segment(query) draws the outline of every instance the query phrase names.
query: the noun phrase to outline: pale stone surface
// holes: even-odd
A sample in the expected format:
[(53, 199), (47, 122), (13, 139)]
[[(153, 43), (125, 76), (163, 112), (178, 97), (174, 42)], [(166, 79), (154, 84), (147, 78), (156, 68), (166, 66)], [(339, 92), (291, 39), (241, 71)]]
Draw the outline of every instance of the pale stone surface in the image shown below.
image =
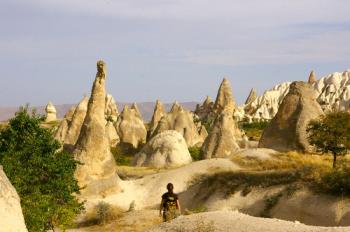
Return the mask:
[(251, 103), (251, 107), (256, 110), (253, 110), (252, 115), (253, 119), (258, 120), (267, 120), (272, 119), (273, 116), (277, 113), (279, 106), (286, 95), (288, 93), (289, 89), (290, 82), (286, 82), (272, 88), (272, 89), (264, 92), (264, 94)]
[(159, 168), (168, 167), (174, 167), (190, 163), (192, 160), (191, 156), (188, 150), (186, 142), (180, 133), (176, 131), (172, 130), (168, 130), (160, 133), (153, 137), (143, 148), (135, 157), (133, 163), (137, 166), (146, 166)]
[(150, 124), (149, 135), (152, 136), (157, 127), (159, 122), (161, 119), (166, 113), (163, 105), (161, 101), (157, 100), (155, 106), (152, 118)]
[(313, 84), (317, 82), (316, 76), (314, 71), (312, 70), (309, 76), (308, 82), (309, 84)]
[[(333, 73), (318, 80), (316, 79), (315, 71), (311, 71), (308, 81), (316, 91), (317, 99), (324, 111), (339, 110), (350, 110), (350, 71), (348, 70), (341, 73), (337, 72)], [(268, 120), (273, 118), (277, 112), (279, 107), (289, 88), (290, 82), (285, 82), (274, 87), (270, 90), (266, 91), (263, 95), (259, 97), (249, 105), (243, 105), (245, 112), (244, 118), (250, 118), (254, 120)]]
[(227, 78), (225, 77), (222, 82), (219, 88), (215, 103), (213, 107), (214, 108), (214, 112), (218, 115), (219, 114), (224, 110), (233, 112), (233, 109), (234, 111), (236, 105), (234, 100), (233, 97), (231, 86)]
[(201, 125), (199, 131), (199, 135), (204, 142), (205, 140), (208, 136), (208, 133), (204, 125)]
[(113, 122), (109, 121), (107, 121), (106, 128), (106, 135), (108, 138), (110, 146), (113, 147), (117, 145), (120, 141), (120, 139), (118, 135), (115, 127), (114, 126)]
[(232, 113), (223, 111), (216, 119), (213, 127), (209, 135), (206, 139), (202, 147), (203, 154), (203, 158), (207, 159), (214, 158), (227, 157), (231, 155), (240, 149), (240, 141), (244, 138), (244, 134), (238, 127), (236, 122), (233, 117)]
[(0, 223), (0, 231), (7, 232), (25, 232), (27, 231), (24, 220), (20, 203), (20, 199), (15, 189), (10, 182), (5, 174), (1, 165), (0, 166)]
[(78, 139), (84, 120), (86, 116), (89, 99), (88, 97), (84, 97), (79, 103), (76, 108), (73, 115), (68, 128), (67, 133), (64, 140), (65, 149), (67, 149), (71, 151), (73, 146), (75, 145)]
[(66, 114), (60, 124), (55, 134), (55, 139), (62, 143), (64, 143), (65, 138), (69, 127), (69, 125), (71, 121), (76, 108), (75, 106), (73, 107), (71, 107), (69, 111)]
[[(84, 120), (86, 116), (89, 98), (85, 96), (78, 104), (74, 109), (73, 112), (69, 112), (70, 116), (68, 121), (65, 117), (62, 121), (56, 134), (59, 139), (63, 144), (66, 151), (72, 152), (73, 148), (76, 143), (80, 133)], [(110, 120), (115, 122), (118, 116), (117, 106), (113, 97), (109, 94), (107, 94), (105, 100), (105, 109), (104, 111), (106, 120)], [(112, 133), (111, 138), (112, 136), (114, 141), (119, 141), (119, 137), (117, 139), (112, 129), (106, 127), (106, 133)], [(113, 141), (111, 144), (115, 144)]]
[(326, 111), (335, 109), (338, 110), (350, 110), (350, 70), (340, 73), (336, 72), (329, 75), (320, 79), (317, 83), (314, 84), (314, 87), (319, 95), (318, 96), (317, 100), (321, 105), (322, 109)]
[(57, 120), (56, 109), (52, 102), (50, 100), (45, 108), (46, 116), (45, 122), (50, 122), (55, 121)]
[(257, 94), (256, 89), (252, 88), (245, 102), (246, 105), (248, 105), (252, 103), (257, 97)]
[(114, 122), (116, 122), (119, 114), (116, 102), (115, 101), (115, 100), (111, 94), (107, 94), (106, 96), (105, 103), (106, 106), (105, 111), (105, 115), (106, 119), (111, 120)]
[(289, 92), (282, 102), (276, 115), (266, 129), (265, 129), (259, 142), (259, 148), (269, 148), (281, 151), (288, 151), (292, 150), (303, 151), (311, 151), (312, 149), (308, 142), (306, 128), (311, 119), (316, 119), (323, 114), (323, 112), (315, 97), (316, 96), (315, 92), (308, 83), (302, 82), (293, 82), (290, 86)]
[(119, 116), (115, 125), (118, 134), (120, 139), (120, 142), (125, 143), (127, 143), (133, 145), (133, 147), (137, 148), (140, 144), (142, 144), (146, 142), (147, 132), (146, 128), (142, 119), (140, 116), (139, 112), (134, 108), (130, 108), (126, 105), (123, 110)]
[(83, 164), (78, 166), (75, 172), (75, 176), (80, 187), (85, 187), (81, 191), (83, 196), (88, 195), (104, 195), (118, 190), (118, 184), (119, 178), (116, 173), (116, 164), (110, 149), (109, 140), (105, 132), (106, 125), (105, 114), (105, 99), (106, 95), (105, 88), (105, 81), (106, 77), (105, 64), (103, 61), (97, 61), (97, 72), (95, 81), (94, 81), (88, 105), (87, 112), (80, 134), (73, 153), (76, 160), (80, 161)]
[(138, 107), (136, 102), (135, 102), (131, 105), (131, 109), (135, 111), (137, 116), (142, 120), (142, 115), (140, 109), (139, 111), (139, 107)]
[(206, 118), (212, 113), (213, 113), (214, 102), (212, 100), (208, 95), (202, 104), (202, 105), (197, 104), (195, 111), (195, 113), (198, 117), (201, 120)]
[(203, 142), (203, 138), (198, 134), (198, 129), (194, 122), (194, 115), (190, 112), (186, 110), (177, 102), (175, 102), (172, 107), (171, 111), (162, 117), (158, 124), (157, 128), (154, 133), (154, 135), (167, 130), (176, 130), (185, 138), (186, 142), (189, 147), (196, 146), (200, 146)]

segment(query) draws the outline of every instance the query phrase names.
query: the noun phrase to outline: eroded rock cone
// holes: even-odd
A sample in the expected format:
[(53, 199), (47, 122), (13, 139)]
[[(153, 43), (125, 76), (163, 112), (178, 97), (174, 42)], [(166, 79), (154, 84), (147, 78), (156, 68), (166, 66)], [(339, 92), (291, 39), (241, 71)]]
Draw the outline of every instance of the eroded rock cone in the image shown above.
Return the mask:
[(232, 111), (233, 113), (236, 104), (233, 98), (231, 86), (227, 78), (224, 78), (219, 88), (216, 100), (214, 106), (214, 111), (217, 115), (221, 113), (224, 109), (228, 111)]
[(20, 203), (20, 199), (15, 189), (10, 182), (5, 174), (1, 165), (0, 166), (0, 216), (1, 220), (0, 227), (0, 231), (9, 232), (27, 232), (23, 215)]
[(87, 113), (87, 110), (89, 99), (88, 97), (84, 97), (79, 103), (76, 108), (73, 115), (67, 131), (67, 133), (65, 137), (64, 144), (65, 149), (71, 152), (74, 148), (74, 146), (76, 143), (80, 134), (83, 123)]
[(175, 102), (172, 107), (170, 112), (163, 116), (159, 122), (156, 131), (155, 129), (154, 135), (158, 134), (161, 132), (169, 130), (175, 130), (179, 132), (185, 139), (189, 147), (195, 146), (199, 146), (203, 143), (203, 139), (201, 137), (193, 120), (194, 116), (191, 112), (183, 109), (181, 105), (177, 102)]
[(74, 105), (73, 107), (71, 107), (64, 117), (59, 126), (55, 134), (55, 139), (62, 143), (64, 143), (65, 138), (70, 124), (74, 113), (76, 108)]
[(93, 84), (91, 95), (88, 105), (87, 112), (80, 134), (73, 153), (76, 160), (80, 161), (83, 164), (78, 166), (75, 173), (75, 176), (78, 181), (79, 186), (84, 188), (81, 192), (88, 195), (104, 195), (110, 192), (116, 191), (118, 188), (118, 177), (116, 174), (116, 163), (110, 150), (109, 141), (105, 133), (106, 124), (105, 115), (105, 98), (106, 94), (105, 89), (105, 81), (106, 77), (105, 64), (103, 61), (98, 61), (96, 78)]
[(257, 97), (257, 93), (255, 89), (253, 88), (252, 88), (245, 102), (245, 105), (248, 105), (252, 103)]
[(135, 110), (137, 116), (142, 120), (142, 116), (141, 112), (138, 107), (136, 103), (137, 102), (134, 102), (131, 107), (132, 110)]
[(224, 111), (217, 117), (215, 121), (212, 129), (210, 133), (206, 139), (202, 147), (203, 154), (203, 158), (207, 159), (214, 158), (220, 158), (227, 157), (231, 155), (236, 151), (240, 149), (241, 140), (243, 140), (244, 134), (238, 127), (236, 121), (235, 121), (232, 113)]
[(259, 147), (264, 148), (269, 148), (281, 151), (289, 151), (293, 150), (300, 151), (310, 151), (312, 150), (307, 139), (307, 135), (306, 128), (311, 119), (316, 119), (324, 113), (315, 98), (315, 93), (309, 84), (305, 82), (298, 81), (292, 83), (288, 93), (282, 102), (277, 113), (269, 125), (264, 131), (259, 143)]
[(126, 105), (123, 110), (119, 116), (117, 121), (115, 125), (117, 132), (120, 138), (120, 142), (130, 144), (135, 148), (137, 148), (140, 144), (145, 143), (147, 135), (147, 131), (143, 121), (139, 116), (139, 112), (138, 112), (134, 109), (128, 109), (130, 108)]
[(106, 106), (105, 111), (105, 115), (106, 119), (112, 121), (112, 122), (116, 122), (119, 114), (116, 102), (115, 101), (115, 100), (111, 94), (107, 94), (106, 97), (105, 104)]
[(164, 115), (166, 114), (163, 104), (162, 105), (161, 101), (157, 100), (155, 106), (152, 118), (150, 124), (149, 134), (152, 136), (157, 127), (159, 122)]
[(309, 84), (313, 84), (317, 82), (316, 76), (314, 71), (312, 70), (309, 76), (308, 82)]
[(137, 166), (145, 166), (159, 168), (170, 167), (174, 167), (190, 163), (192, 159), (187, 147), (186, 142), (183, 137), (179, 132), (173, 130), (169, 130), (160, 133), (153, 137), (142, 149), (135, 157), (133, 163)]
[(203, 105), (199, 105), (199, 103), (196, 108), (195, 113), (198, 117), (201, 120), (205, 119), (209, 116), (208, 115), (212, 113), (213, 111), (214, 102), (212, 100), (208, 95), (202, 104)]
[(107, 121), (106, 128), (106, 135), (108, 138), (110, 146), (113, 147), (117, 145), (120, 141), (120, 139), (118, 135), (116, 130), (112, 121)]
[(56, 121), (57, 119), (56, 113), (56, 109), (52, 102), (50, 100), (45, 108), (46, 116), (45, 122), (49, 122)]

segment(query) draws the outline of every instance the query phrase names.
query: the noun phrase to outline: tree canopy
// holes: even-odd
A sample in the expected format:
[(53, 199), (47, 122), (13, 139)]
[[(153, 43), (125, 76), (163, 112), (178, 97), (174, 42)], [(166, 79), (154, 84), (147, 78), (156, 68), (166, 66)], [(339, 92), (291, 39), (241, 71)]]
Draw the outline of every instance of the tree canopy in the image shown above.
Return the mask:
[(347, 154), (350, 150), (350, 113), (345, 111), (337, 111), (335, 112), (331, 112), (323, 116), (318, 120), (314, 120), (309, 123), (307, 130), (309, 134), (308, 138), (311, 145), (314, 145), (319, 152), (326, 153), (333, 153), (333, 167), (336, 167), (336, 162), (337, 156)]
[(33, 232), (44, 231), (58, 227), (64, 228), (72, 223), (75, 217), (83, 208), (82, 203), (79, 203), (74, 195), (79, 193), (79, 188), (74, 177), (74, 173), (77, 163), (74, 159), (71, 154), (59, 150), (61, 146), (53, 137), (53, 130), (42, 128), (41, 125), (43, 118), (33, 112), (29, 115), (27, 107), (23, 107), (16, 113), (15, 117), (10, 120), (8, 126), (0, 132), (0, 161), (6, 174), (16, 189), (21, 199), (21, 204), (25, 220), (28, 230)]

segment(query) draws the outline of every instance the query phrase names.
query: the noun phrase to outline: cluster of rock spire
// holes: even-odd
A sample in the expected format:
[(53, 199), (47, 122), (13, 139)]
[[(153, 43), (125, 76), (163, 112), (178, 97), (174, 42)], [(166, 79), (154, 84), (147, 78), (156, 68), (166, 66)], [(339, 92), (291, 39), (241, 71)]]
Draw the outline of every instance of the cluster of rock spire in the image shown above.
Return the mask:
[[(192, 161), (188, 151), (189, 147), (200, 147), (204, 159), (229, 157), (239, 150), (250, 146), (248, 139), (238, 125), (238, 120), (259, 120), (273, 118), (270, 124), (264, 132), (259, 142), (259, 147), (271, 148), (282, 151), (293, 150), (309, 151), (311, 148), (307, 141), (306, 127), (309, 121), (322, 115), (323, 111), (319, 103), (326, 99), (344, 106), (344, 101), (334, 100), (330, 95), (339, 97), (350, 96), (349, 88), (350, 76), (348, 72), (341, 74), (335, 74), (317, 81), (314, 72), (310, 73), (308, 82), (283, 83), (266, 92), (262, 96), (258, 96), (255, 89), (251, 90), (243, 106), (237, 107), (228, 78), (224, 78), (219, 88), (215, 102), (207, 96), (202, 104), (198, 104), (195, 111), (191, 112), (183, 108), (178, 102), (174, 102), (170, 111), (167, 113), (161, 101), (157, 100), (150, 123), (146, 126), (136, 102), (130, 106), (125, 105), (120, 114), (115, 101), (111, 94), (106, 94), (105, 87), (106, 76), (105, 65), (103, 61), (99, 61), (97, 65), (98, 71), (92, 89), (90, 98), (84, 97), (77, 106), (68, 111), (57, 130), (56, 138), (64, 144), (64, 149), (73, 153), (75, 158), (82, 163), (76, 171), (76, 176), (80, 185), (85, 187), (84, 191), (90, 194), (97, 194), (107, 191), (117, 191), (119, 178), (115, 173), (116, 164), (109, 148), (120, 144), (129, 144), (135, 148), (143, 146), (140, 152), (136, 155), (133, 161), (135, 165), (160, 167), (181, 165)], [(54, 120), (54, 106), (50, 102), (47, 107), (47, 121)], [(341, 93), (334, 91), (343, 87)]]

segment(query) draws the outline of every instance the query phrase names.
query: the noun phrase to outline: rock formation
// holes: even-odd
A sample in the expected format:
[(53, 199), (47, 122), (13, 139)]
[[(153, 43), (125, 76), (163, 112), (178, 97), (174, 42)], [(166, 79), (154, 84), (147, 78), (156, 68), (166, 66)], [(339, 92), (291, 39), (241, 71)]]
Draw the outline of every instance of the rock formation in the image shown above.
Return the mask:
[(312, 70), (309, 76), (308, 82), (309, 84), (313, 84), (317, 82), (316, 76), (314, 71)]
[(20, 199), (15, 189), (12, 185), (3, 171), (2, 165), (0, 168), (0, 216), (1, 220), (0, 225), (0, 231), (9, 232), (25, 232), (27, 231), (24, 220), (20, 203)]
[(69, 125), (71, 121), (76, 108), (75, 106), (73, 107), (71, 107), (69, 111), (66, 114), (60, 124), (55, 134), (55, 139), (62, 143), (64, 143), (65, 138), (69, 127)]
[(322, 78), (313, 85), (318, 94), (317, 100), (321, 105), (324, 111), (327, 111), (338, 108), (340, 110), (350, 110), (350, 70), (339, 73), (337, 72)]
[(236, 105), (234, 100), (233, 98), (231, 86), (227, 78), (224, 78), (219, 88), (215, 103), (213, 107), (214, 108), (214, 112), (218, 115), (224, 110), (222, 109), (228, 110), (233, 112), (235, 108)]
[(131, 144), (134, 148), (136, 148), (141, 144), (146, 142), (147, 132), (146, 128), (143, 121), (140, 117), (140, 115), (138, 111), (134, 108), (130, 108), (126, 105), (125, 105), (123, 110), (119, 116), (115, 126), (120, 139), (120, 142), (125, 143)]
[(160, 133), (153, 137), (142, 149), (135, 157), (133, 163), (137, 166), (145, 166), (159, 168), (170, 167), (174, 167), (190, 163), (192, 159), (187, 147), (186, 142), (183, 137), (179, 132), (172, 130), (168, 130)]
[(69, 150), (67, 151), (72, 151), (72, 149), (76, 143), (80, 134), (83, 123), (86, 116), (89, 99), (88, 97), (84, 97), (79, 103), (75, 109), (74, 113), (71, 120), (69, 124), (69, 129), (68, 127), (67, 133), (64, 140), (65, 149)]
[(117, 145), (120, 141), (120, 139), (119, 137), (112, 121), (107, 121), (106, 128), (106, 135), (109, 141), (110, 146), (113, 147)]
[(137, 116), (142, 120), (142, 116), (141, 112), (138, 107), (136, 103), (137, 102), (134, 102), (131, 107), (132, 110), (135, 110)]
[(197, 126), (195, 124), (193, 119), (194, 115), (190, 112), (183, 109), (178, 102), (175, 102), (172, 107), (169, 113), (162, 117), (158, 124), (157, 128), (154, 133), (154, 135), (167, 130), (175, 130), (181, 134), (185, 139), (189, 147), (195, 146), (199, 146), (203, 143), (203, 139), (201, 137), (198, 132)]
[(233, 115), (230, 111), (223, 111), (215, 120), (214, 125), (210, 133), (206, 139), (202, 147), (203, 154), (203, 158), (207, 159), (214, 158), (218, 158), (227, 157), (233, 154), (240, 149), (240, 144), (243, 139), (244, 133), (240, 131), (235, 120), (234, 121)]
[(212, 112), (213, 114), (213, 108), (214, 104), (212, 100), (208, 95), (202, 105), (197, 104), (195, 111), (195, 114), (198, 116), (199, 120), (205, 120)]
[(256, 120), (268, 120), (272, 119), (275, 114), (277, 113), (279, 106), (286, 95), (288, 93), (289, 89), (290, 82), (286, 82), (276, 86), (270, 90), (263, 92), (265, 93), (250, 104), (253, 109), (257, 109), (252, 112), (252, 118)]
[(111, 94), (107, 94), (106, 96), (105, 103), (106, 107), (105, 110), (105, 115), (107, 120), (111, 120), (112, 122), (116, 122), (119, 114), (118, 111), (117, 105), (112, 95)]
[(253, 88), (252, 88), (245, 102), (245, 105), (250, 105), (257, 97), (257, 93), (255, 89)]
[(269, 148), (281, 151), (288, 151), (292, 150), (303, 151), (310, 151), (311, 148), (308, 142), (306, 129), (310, 120), (318, 118), (323, 112), (315, 97), (315, 92), (309, 84), (304, 82), (293, 82), (290, 86), (289, 92), (283, 100), (276, 115), (272, 120), (268, 127), (264, 131), (259, 143), (259, 148)]
[(92, 87), (91, 96), (88, 103), (87, 112), (81, 131), (73, 152), (75, 159), (81, 162), (83, 165), (78, 165), (75, 174), (77, 180), (80, 187), (84, 187), (81, 192), (87, 195), (103, 195), (117, 190), (119, 177), (116, 174), (116, 165), (109, 146), (109, 140), (106, 135), (105, 104), (105, 99), (106, 95), (105, 88), (105, 81), (106, 77), (105, 64), (103, 61), (97, 61), (97, 72), (95, 80)]
[(158, 124), (162, 117), (166, 114), (163, 104), (158, 100), (157, 99), (155, 106), (152, 118), (150, 124), (149, 135), (152, 136), (152, 135), (156, 129), (158, 125)]
[[(317, 80), (316, 79), (314, 71), (311, 72), (309, 77), (308, 82), (316, 92), (317, 100), (324, 111), (337, 110), (350, 110), (350, 70), (340, 73), (336, 72)], [(274, 87), (270, 90), (266, 91), (263, 95), (259, 97), (249, 105), (242, 106), (245, 112), (245, 118), (251, 118), (254, 120), (266, 120), (271, 119), (275, 116), (282, 101), (286, 94), (288, 93), (290, 82), (285, 82)]]
[(49, 122), (56, 121), (57, 119), (56, 113), (56, 109), (54, 105), (53, 105), (51, 101), (50, 100), (45, 108), (46, 116), (45, 122)]

